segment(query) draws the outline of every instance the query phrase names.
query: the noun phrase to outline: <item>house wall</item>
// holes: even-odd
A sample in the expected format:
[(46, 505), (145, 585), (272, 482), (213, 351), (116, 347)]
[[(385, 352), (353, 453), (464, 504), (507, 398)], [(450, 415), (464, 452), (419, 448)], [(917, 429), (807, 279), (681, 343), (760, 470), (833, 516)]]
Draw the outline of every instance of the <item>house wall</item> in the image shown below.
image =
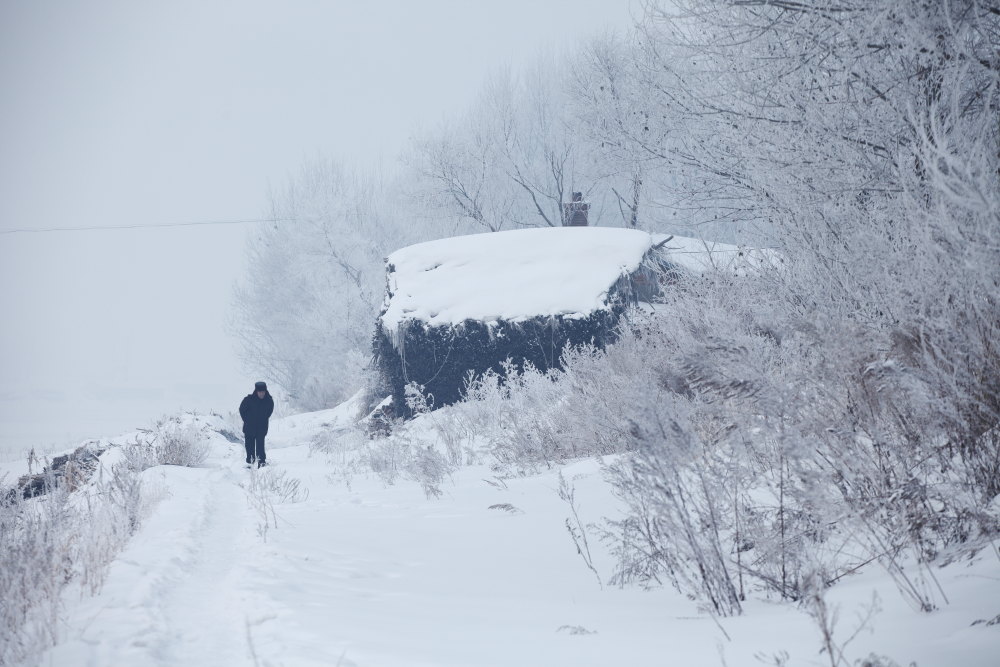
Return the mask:
[(601, 349), (614, 339), (617, 325), (625, 306), (615, 306), (581, 319), (564, 319), (560, 317), (535, 318), (516, 323), (501, 321), (491, 324), (471, 320), (453, 327), (428, 327), (420, 322), (410, 322), (394, 341), (378, 323), (374, 343), (375, 361), (391, 388), (396, 414), (405, 416), (404, 388), (410, 381), (424, 386), (426, 395), (432, 397), (433, 407), (440, 407), (460, 401), (470, 373), (478, 377), (488, 370), (503, 374), (503, 362), (510, 358), (519, 369), (527, 362), (542, 371), (560, 367), (560, 357), (566, 345), (593, 344)]

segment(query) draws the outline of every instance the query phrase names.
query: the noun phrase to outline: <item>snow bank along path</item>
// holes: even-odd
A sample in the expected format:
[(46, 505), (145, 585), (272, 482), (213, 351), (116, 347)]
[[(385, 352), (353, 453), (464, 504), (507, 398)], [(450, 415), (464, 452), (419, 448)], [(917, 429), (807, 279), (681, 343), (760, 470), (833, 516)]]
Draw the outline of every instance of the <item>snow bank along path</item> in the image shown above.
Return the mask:
[[(785, 604), (750, 603), (744, 617), (714, 621), (669, 587), (651, 591), (602, 587), (577, 554), (563, 524), (570, 510), (557, 496), (557, 471), (493, 486), (487, 467), (463, 468), (443, 487), (444, 497), (428, 501), (417, 484), (403, 480), (388, 488), (375, 476), (345, 474), (323, 454), (311, 454), (307, 442), (319, 429), (334, 426), (339, 414), (329, 411), (275, 421), (270, 442), (271, 471), (299, 479), (310, 492), (306, 501), (274, 504), (278, 525), (261, 535), (262, 514), (249, 503), (245, 487), (256, 472), (243, 468), (242, 445), (213, 440), (213, 457), (201, 468), (156, 467), (145, 472), (148, 492), (162, 496), (141, 529), (111, 567), (106, 585), (96, 597), (69, 592), (60, 643), (42, 659), (45, 665), (446, 666), (497, 665), (760, 665), (755, 655), (771, 656), (787, 650), (794, 665), (830, 664), (819, 652), (818, 630), (804, 614)], [(864, 632), (847, 648), (852, 660), (877, 651), (904, 665), (985, 667), (997, 664), (1000, 627), (971, 624), (1000, 614), (997, 556), (985, 553), (940, 575), (953, 604), (931, 615), (912, 612), (881, 573), (874, 570), (833, 588), (829, 601), (840, 608), (844, 638), (877, 590), (883, 610), (873, 621), (874, 633)], [(595, 522), (615, 509), (594, 461), (583, 461), (561, 470), (575, 484), (581, 518)], [(596, 565), (606, 577), (614, 565), (592, 536)]]

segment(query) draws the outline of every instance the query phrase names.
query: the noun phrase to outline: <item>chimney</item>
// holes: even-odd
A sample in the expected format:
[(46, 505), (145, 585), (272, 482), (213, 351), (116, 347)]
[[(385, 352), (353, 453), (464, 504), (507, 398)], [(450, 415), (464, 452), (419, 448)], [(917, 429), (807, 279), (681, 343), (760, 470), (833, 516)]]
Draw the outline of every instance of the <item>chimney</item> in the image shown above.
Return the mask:
[(590, 203), (583, 201), (583, 196), (581, 192), (572, 192), (572, 202), (563, 204), (563, 226), (588, 226), (588, 219)]

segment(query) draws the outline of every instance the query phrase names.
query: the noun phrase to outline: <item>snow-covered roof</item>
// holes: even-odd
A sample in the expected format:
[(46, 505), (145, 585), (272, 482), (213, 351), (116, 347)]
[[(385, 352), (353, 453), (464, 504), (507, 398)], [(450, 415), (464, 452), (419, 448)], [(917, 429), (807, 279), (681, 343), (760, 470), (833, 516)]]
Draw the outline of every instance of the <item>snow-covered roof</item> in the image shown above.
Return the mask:
[[(492, 322), (502, 319), (515, 322), (538, 316), (585, 317), (608, 306), (607, 293), (620, 277), (636, 271), (649, 249), (669, 237), (625, 228), (589, 227), (531, 228), (527, 229), (453, 237), (409, 246), (392, 253), (386, 260), (393, 270), (388, 274), (389, 292), (381, 322), (391, 332), (408, 320), (418, 320), (431, 326), (452, 325), (468, 320)], [(707, 245), (701, 241), (673, 238), (665, 245), (666, 257), (675, 262), (672, 250), (677, 249), (676, 264), (694, 270), (702, 270), (711, 264), (712, 252), (736, 253), (736, 246)]]
[(455, 324), (469, 319), (487, 322), (501, 320), (518, 321), (537, 316), (583, 317), (605, 306), (606, 293), (619, 277), (636, 269), (653, 243), (651, 234), (622, 228), (568, 227), (564, 228), (537, 228), (454, 237), (413, 245), (392, 253), (387, 260), (393, 271), (388, 274), (390, 297), (382, 318), (383, 325), (390, 330), (413, 318), (432, 326)]

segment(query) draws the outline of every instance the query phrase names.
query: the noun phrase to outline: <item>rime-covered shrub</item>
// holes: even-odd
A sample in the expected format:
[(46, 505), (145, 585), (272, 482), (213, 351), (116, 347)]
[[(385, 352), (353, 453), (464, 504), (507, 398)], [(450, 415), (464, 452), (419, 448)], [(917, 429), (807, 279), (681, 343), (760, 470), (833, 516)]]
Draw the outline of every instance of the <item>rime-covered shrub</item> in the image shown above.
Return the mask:
[(154, 436), (153, 445), (157, 462), (162, 465), (174, 465), (191, 467), (200, 465), (205, 462), (209, 454), (209, 445), (205, 436), (196, 425), (192, 424), (183, 425), (175, 422), (159, 423)]
[(613, 450), (586, 440), (577, 440), (571, 436), (572, 426), (565, 402), (569, 395), (569, 382), (557, 371), (542, 372), (529, 364), (521, 371), (509, 363), (504, 365), (502, 374), (489, 372), (469, 382), (466, 392), (467, 399), (456, 408), (456, 420), (465, 433), (481, 442), (492, 459), (494, 469), (502, 474), (523, 474), (541, 467), (579, 457), (609, 453)]
[(428, 498), (436, 498), (442, 496), (441, 485), (453, 469), (446, 456), (432, 446), (417, 447), (408, 466), (408, 472), (412, 478), (420, 484)]
[(67, 585), (74, 583), (93, 595), (100, 590), (110, 563), (139, 527), (148, 510), (150, 500), (145, 493), (139, 473), (124, 461), (108, 467), (99, 468), (96, 478), (74, 490), (51, 477), (42, 495), (25, 501), (19, 493), (7, 493), (0, 502), (0, 590), (4, 591), (0, 604), (0, 664), (35, 665), (43, 651), (57, 641), (61, 620), (61, 595)]
[(887, 0), (840, 3), (835, 14), (808, 3), (729, 3), (710, 0), (648, 4), (636, 50), (594, 49), (581, 59), (587, 72), (576, 78), (583, 121), (618, 164), (634, 164), (692, 224), (723, 219), (756, 221), (757, 231), (780, 251), (782, 264), (738, 279), (710, 273), (695, 280), (679, 279), (648, 324), (632, 326), (605, 354), (568, 356), (564, 368), (571, 387), (557, 436), (585, 450), (613, 445), (626, 453), (607, 470), (629, 510), (611, 529), (620, 557), (619, 580), (672, 581), (721, 613), (738, 613), (743, 595), (755, 589), (800, 600), (806, 579), (822, 572), (825, 585), (868, 558), (881, 561), (917, 609), (937, 604), (932, 586), (901, 564), (908, 559), (927, 564), (946, 550), (975, 549), (998, 532), (1000, 393), (1000, 131), (1000, 73), (995, 52), (1000, 15), (988, 6), (961, 2), (903, 3)]

